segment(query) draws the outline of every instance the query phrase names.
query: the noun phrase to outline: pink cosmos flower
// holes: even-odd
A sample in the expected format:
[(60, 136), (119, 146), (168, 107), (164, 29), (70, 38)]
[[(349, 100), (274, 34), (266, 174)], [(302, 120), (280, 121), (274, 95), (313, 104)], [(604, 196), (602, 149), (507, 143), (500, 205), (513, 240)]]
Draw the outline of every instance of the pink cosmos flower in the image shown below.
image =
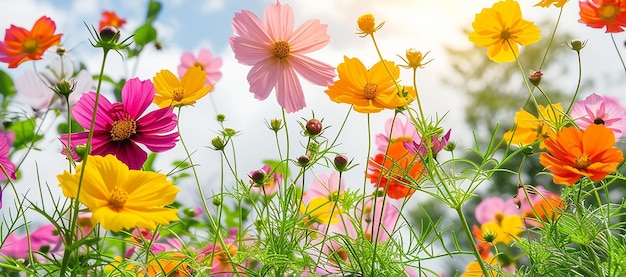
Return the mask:
[(373, 241), (377, 239), (378, 242), (386, 242), (394, 232), (395, 226), (399, 218), (400, 212), (393, 204), (390, 198), (385, 199), (382, 197), (372, 197), (366, 200), (363, 212), (361, 209), (362, 205), (357, 203), (357, 218), (362, 218), (361, 226), (365, 236)]
[[(174, 148), (178, 136), (178, 132), (170, 132), (176, 127), (177, 119), (171, 107), (161, 108), (145, 114), (146, 110), (152, 102), (155, 94), (154, 86), (150, 80), (141, 81), (137, 78), (128, 79), (121, 92), (122, 103), (112, 103), (104, 97), (100, 97), (97, 109), (98, 110), (94, 129), (92, 155), (100, 155), (113, 154), (132, 169), (140, 169), (147, 158), (147, 153), (137, 144), (144, 144), (150, 151), (161, 152)], [(90, 127), (92, 115), (94, 108), (95, 92), (84, 94), (72, 110), (74, 116), (77, 122), (86, 129)], [(88, 132), (71, 134), (72, 148), (86, 144)], [(61, 141), (67, 141), (67, 135), (61, 135)], [(77, 153), (72, 153), (74, 158), (78, 159)]]
[(179, 78), (183, 79), (182, 78), (189, 68), (193, 66), (197, 66), (206, 72), (206, 77), (207, 75), (205, 86), (209, 86), (213, 85), (222, 78), (222, 73), (220, 72), (220, 68), (222, 65), (222, 59), (218, 57), (213, 58), (212, 53), (207, 49), (202, 48), (199, 52), (197, 57), (190, 52), (184, 52), (181, 58), (181, 63), (178, 67)]
[(376, 137), (376, 144), (378, 148), (378, 152), (385, 153), (387, 149), (389, 143), (401, 142), (403, 143), (405, 142), (420, 141), (420, 136), (412, 122), (408, 118), (404, 118), (396, 117), (395, 121), (393, 118), (388, 119), (385, 125), (385, 133), (378, 134)]
[(302, 87), (298, 78), (298, 74), (315, 85), (326, 86), (331, 85), (336, 74), (334, 67), (310, 58), (303, 55), (320, 49), (329, 43), (330, 38), (327, 32), (327, 25), (321, 23), (317, 20), (308, 20), (294, 31), (294, 18), (292, 8), (288, 5), (282, 5), (277, 0), (276, 4), (271, 4), (266, 7), (263, 21), (250, 11), (245, 10), (235, 13), (232, 23), (234, 35), (229, 38), (230, 44), (236, 58), (241, 64), (253, 66), (247, 77), (250, 87), (250, 92), (254, 93), (256, 99), (263, 100), (268, 97), (273, 88), (276, 88), (276, 96), (279, 104), (289, 113), (297, 111), (305, 107), (306, 103)]
[(23, 75), (15, 81), (15, 86), (17, 91), (23, 101), (30, 106), (36, 112), (44, 111), (50, 108), (65, 108), (65, 101), (55, 101), (62, 98), (53, 91), (61, 80), (71, 82), (74, 86), (74, 90), (69, 96), (70, 106), (74, 106), (83, 94), (93, 89), (93, 79), (90, 73), (83, 69), (74, 76), (74, 66), (72, 62), (66, 55), (54, 60), (41, 72), (36, 72), (31, 70), (25, 71)]
[(602, 124), (613, 131), (616, 140), (626, 135), (626, 109), (622, 106), (617, 98), (606, 96), (600, 96), (594, 93), (583, 100), (575, 103), (573, 107), (570, 115), (581, 128), (585, 129), (592, 124)]
[(515, 203), (514, 199), (509, 199), (506, 201), (498, 197), (493, 197), (491, 198), (487, 198), (477, 205), (475, 211), (475, 216), (478, 222), (482, 224), (495, 221), (500, 222), (505, 216), (514, 215), (519, 215), (519, 212)]
[[(41, 252), (45, 255), (60, 254), (63, 246), (63, 241), (56, 231), (56, 227), (52, 224), (48, 224), (40, 227), (29, 234), (29, 236), (19, 236), (14, 233), (9, 234), (4, 243), (0, 249), (0, 257), (11, 257), (15, 259), (20, 259), (29, 260), (29, 249), (33, 252), (33, 256), (40, 261), (47, 261), (47, 258), (36, 252)], [(30, 249), (29, 246), (29, 239), (30, 241)]]
[[(15, 139), (15, 135), (11, 132), (4, 132), (0, 131), (0, 166), (3, 168), (0, 168), (0, 182), (7, 180), (7, 176), (15, 181), (16, 177), (15, 172), (16, 171), (16, 167), (14, 163), (9, 159), (9, 152), (11, 148), (12, 144)], [(1, 201), (0, 203), (0, 209), (1, 207)]]

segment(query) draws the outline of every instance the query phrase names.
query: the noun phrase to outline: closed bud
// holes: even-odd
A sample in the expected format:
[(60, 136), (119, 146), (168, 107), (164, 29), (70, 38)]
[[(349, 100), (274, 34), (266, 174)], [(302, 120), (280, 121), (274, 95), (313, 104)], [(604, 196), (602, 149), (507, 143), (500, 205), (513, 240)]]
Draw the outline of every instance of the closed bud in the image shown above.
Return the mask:
[(535, 86), (539, 86), (540, 83), (542, 79), (543, 74), (541, 71), (537, 71), (531, 70), (531, 74), (529, 78), (529, 81)]
[(487, 231), (484, 231), (482, 237), (484, 241), (488, 243), (492, 243), (495, 239), (497, 237), (497, 233), (493, 232), (489, 230), (485, 230)]
[(255, 171), (250, 175), (251, 180), (256, 184), (260, 186), (264, 185), (264, 183), (266, 176), (267, 173), (262, 169), (259, 169)]
[(297, 160), (298, 164), (303, 167), (307, 166), (309, 164), (310, 160), (310, 159), (307, 155), (303, 155), (297, 158)]
[(308, 121), (306, 125), (306, 130), (309, 135), (315, 136), (319, 134), (320, 134), (323, 129), (323, 126), (321, 121), (317, 119), (314, 118), (309, 120)]
[(117, 42), (119, 39), (119, 31), (116, 27), (112, 26), (106, 26), (101, 29), (99, 33), (100, 37), (101, 40), (106, 41), (110, 41)]
[(74, 82), (69, 81), (65, 80), (62, 80), (56, 83), (56, 88), (53, 90), (57, 93), (67, 99), (71, 93), (75, 90), (75, 87), (76, 83)]
[(334, 165), (336, 170), (340, 172), (346, 171), (349, 163), (348, 159), (345, 155), (341, 154), (337, 154), (339, 155), (336, 155), (333, 161), (334, 161)]
[(218, 114), (217, 117), (217, 121), (220, 122), (224, 122), (224, 121), (226, 117), (224, 114)]
[(280, 119), (272, 119), (270, 122), (270, 129), (274, 131), (275, 132), (279, 131), (283, 127), (282, 120)]
[(214, 196), (212, 200), (212, 204), (215, 206), (220, 206), (222, 203), (222, 198), (219, 196)]
[(79, 146), (75, 146), (74, 150), (78, 157), (79, 157), (79, 161), (83, 159), (84, 159), (87, 154), (87, 149), (86, 145), (77, 145)]
[(215, 150), (219, 150), (220, 151), (224, 149), (226, 145), (226, 144), (222, 138), (220, 137), (216, 137), (211, 140), (211, 143)]
[(455, 142), (449, 142), (442, 148), (445, 150), (450, 152), (454, 151), (457, 145)]

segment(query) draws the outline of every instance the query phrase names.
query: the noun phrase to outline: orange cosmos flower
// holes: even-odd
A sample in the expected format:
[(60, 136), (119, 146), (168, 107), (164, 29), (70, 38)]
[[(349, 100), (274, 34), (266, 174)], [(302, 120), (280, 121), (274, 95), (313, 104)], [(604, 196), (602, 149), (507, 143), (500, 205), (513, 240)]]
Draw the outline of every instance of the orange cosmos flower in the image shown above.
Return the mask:
[(99, 23), (99, 30), (103, 29), (104, 27), (109, 26), (115, 27), (119, 29), (120, 28), (126, 23), (126, 20), (117, 16), (117, 14), (113, 11), (102, 11), (102, 16)]
[(390, 145), (386, 156), (381, 152), (369, 160), (368, 172), (367, 176), (373, 184), (383, 188), (388, 185), (387, 194), (390, 198), (398, 199), (411, 196), (416, 190), (406, 185), (418, 179), (422, 173), (424, 167), (417, 157), (406, 150), (401, 142), (397, 142)]
[(10, 68), (15, 68), (24, 61), (31, 60), (39, 60), (47, 49), (60, 43), (61, 34), (54, 34), (56, 27), (55, 22), (48, 17), (43, 16), (36, 21), (30, 32), (24, 28), (13, 25), (6, 31), (4, 41), (0, 41), (0, 62), (8, 63)]
[(613, 33), (622, 32), (626, 26), (626, 1), (622, 0), (588, 0), (579, 2), (580, 12), (580, 18), (579, 22), (583, 23), (592, 28), (601, 28), (606, 27), (606, 33)]
[(541, 153), (540, 159), (540, 163), (552, 173), (555, 184), (561, 184), (572, 185), (578, 181), (581, 177), (586, 176), (594, 182), (602, 180), (610, 173), (614, 172), (617, 166), (623, 159), (623, 154), (619, 149), (614, 147), (615, 139), (613, 132), (609, 129), (602, 125), (593, 124), (583, 131), (579, 130), (572, 126), (564, 128), (553, 137), (548, 138), (544, 142), (548, 152)]

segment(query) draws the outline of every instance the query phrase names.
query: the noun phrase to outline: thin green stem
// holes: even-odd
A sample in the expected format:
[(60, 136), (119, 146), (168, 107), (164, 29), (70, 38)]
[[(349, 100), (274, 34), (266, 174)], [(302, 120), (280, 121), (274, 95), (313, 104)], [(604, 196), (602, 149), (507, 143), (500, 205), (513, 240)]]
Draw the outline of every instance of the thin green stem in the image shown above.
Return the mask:
[[(82, 185), (88, 160), (88, 157), (91, 152), (95, 123), (97, 118), (98, 106), (106, 61), (109, 50), (105, 48), (103, 52), (103, 56), (96, 91), (94, 102), (94, 108), (87, 139), (85, 155), (84, 156), (81, 165), (82, 169), (80, 173), (76, 196), (73, 202), (73, 206), (71, 210), (69, 229), (69, 233), (65, 237), (65, 248), (60, 270), (60, 275), (64, 277), (68, 269), (69, 261), (70, 258), (75, 249), (72, 245), (77, 227), (76, 224), (78, 217), (80, 201), (79, 200)], [(72, 275), (77, 274), (73, 270)], [(72, 134), (68, 134), (69, 137)]]
[(611, 38), (615, 49), (617, 53), (624, 70), (625, 74), (626, 72), (626, 65), (620, 51), (619, 52), (619, 48), (612, 33), (611, 34)]
[(578, 77), (576, 89), (573, 97), (572, 98), (567, 110), (565, 114), (569, 115), (571, 110), (572, 109), (575, 102), (580, 89), (582, 77), (582, 65), (580, 51), (577, 51), (578, 65)]
[(481, 257), (480, 253), (477, 248), (471, 231), (469, 227), (468, 223), (464, 214), (461, 206), (457, 206), (455, 209), (461, 221), (461, 224), (463, 228), (468, 240), (470, 243), (471, 247), (477, 262), (479, 265), (483, 273), (483, 276), (491, 276), (489, 273), (483, 260)]

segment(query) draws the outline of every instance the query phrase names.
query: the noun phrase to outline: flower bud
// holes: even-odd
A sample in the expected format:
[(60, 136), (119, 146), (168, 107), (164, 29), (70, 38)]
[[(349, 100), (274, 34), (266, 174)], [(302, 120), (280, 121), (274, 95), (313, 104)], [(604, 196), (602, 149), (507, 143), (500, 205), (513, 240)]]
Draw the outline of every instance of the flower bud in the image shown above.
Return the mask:
[(236, 135), (237, 133), (237, 131), (231, 128), (225, 128), (223, 131), (224, 136), (227, 137), (232, 137)]
[(214, 196), (212, 200), (212, 204), (215, 206), (220, 206), (222, 203), (222, 198), (219, 196)]
[(274, 130), (272, 131), (276, 132), (283, 128), (282, 120), (280, 119), (273, 119), (271, 120), (269, 125), (271, 130)]
[(339, 154), (335, 156), (334, 161), (334, 165), (336, 170), (340, 172), (346, 171), (349, 163), (348, 159), (345, 155), (341, 154)]
[(56, 88), (54, 88), (54, 91), (60, 95), (67, 99), (71, 93), (75, 90), (75, 87), (76, 83), (65, 80), (60, 80), (60, 81), (56, 83)]
[(213, 145), (214, 149), (220, 151), (224, 149), (226, 145), (226, 144), (222, 138), (220, 137), (216, 137), (211, 140), (211, 144)]
[(86, 145), (76, 145), (74, 149), (75, 152), (79, 158), (78, 160), (80, 161), (80, 160), (84, 159), (87, 153), (87, 149)]
[(267, 173), (262, 169), (259, 169), (255, 171), (249, 176), (254, 183), (260, 186), (264, 185), (264, 183), (266, 176)]
[(319, 134), (320, 134), (323, 129), (323, 126), (321, 121), (317, 119), (314, 118), (309, 120), (308, 121), (306, 125), (306, 130), (309, 135), (315, 136)]
[(59, 46), (56, 49), (56, 51), (57, 55), (62, 56), (68, 51), (63, 47)]
[(195, 213), (196, 214), (194, 209), (192, 208), (186, 208), (183, 210), (183, 214), (184, 212), (185, 216), (190, 217), (195, 217)]
[(488, 243), (492, 243), (495, 239), (497, 237), (497, 233), (493, 232), (489, 230), (487, 230), (483, 232), (482, 237), (484, 241)]
[(297, 160), (298, 164), (303, 167), (307, 166), (309, 164), (310, 160), (310, 159), (307, 155), (303, 155), (297, 158)]
[(571, 49), (578, 52), (583, 49), (586, 45), (586, 43), (588, 42), (577, 39), (573, 39), (575, 40), (571, 40), (568, 45), (570, 49)]
[(101, 29), (99, 33), (101, 40), (106, 41), (111, 41), (116, 42), (118, 41), (120, 36), (118, 35), (120, 34), (119, 29), (113, 26), (106, 26)]
[(451, 152), (454, 151), (457, 145), (455, 142), (449, 142), (442, 148), (446, 151), (447, 151)]
[(531, 70), (531, 74), (529, 78), (529, 81), (535, 86), (539, 86), (540, 83), (542, 79), (543, 74), (541, 71), (537, 71)]
[(224, 114), (218, 114), (216, 119), (217, 119), (218, 122), (224, 122), (226, 117)]

